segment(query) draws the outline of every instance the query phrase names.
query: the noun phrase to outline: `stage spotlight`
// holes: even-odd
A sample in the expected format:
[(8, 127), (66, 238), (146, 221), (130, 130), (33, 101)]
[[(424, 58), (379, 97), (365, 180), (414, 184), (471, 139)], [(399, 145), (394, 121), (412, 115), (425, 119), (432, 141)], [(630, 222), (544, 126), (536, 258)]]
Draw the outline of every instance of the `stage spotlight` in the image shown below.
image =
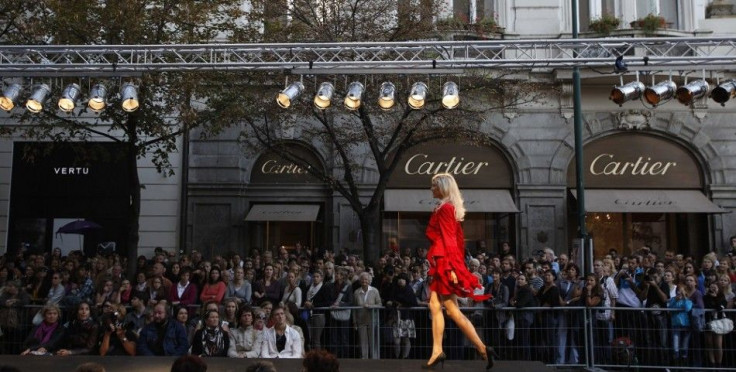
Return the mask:
[(645, 88), (644, 84), (638, 81), (634, 81), (623, 85), (614, 87), (610, 94), (609, 99), (610, 99), (620, 106), (624, 103), (630, 100), (639, 99)]
[(711, 91), (711, 96), (713, 100), (725, 107), (725, 102), (736, 95), (736, 80), (729, 80), (722, 83)]
[(0, 109), (9, 112), (14, 108), (17, 103), (19, 98), (22, 91), (22, 86), (16, 83), (12, 83), (3, 91), (3, 95), (0, 98)]
[(77, 101), (81, 95), (81, 89), (79, 85), (75, 83), (73, 83), (66, 86), (62, 92), (61, 98), (59, 99), (58, 104), (59, 109), (63, 111), (68, 113), (73, 111), (76, 105)]
[(301, 94), (304, 89), (303, 83), (299, 82), (294, 82), (287, 87), (279, 93), (276, 100), (280, 107), (285, 108), (289, 108), (294, 100)]
[(383, 82), (380, 89), (380, 94), (378, 104), (383, 110), (389, 110), (394, 106), (395, 102), (395, 87), (393, 83), (389, 82)]
[(459, 89), (456, 83), (448, 81), (443, 85), (442, 94), (442, 105), (447, 109), (453, 109), (457, 107), (459, 103)]
[(45, 84), (38, 84), (32, 94), (29, 98), (26, 103), (26, 108), (33, 113), (38, 113), (43, 110), (43, 105), (51, 92), (51, 90), (49, 86)]
[(420, 109), (424, 106), (427, 93), (427, 89), (428, 89), (426, 84), (422, 82), (415, 82), (412, 86), (408, 101), (409, 106), (413, 109)]
[(359, 82), (351, 82), (348, 87), (348, 92), (345, 98), (344, 103), (345, 107), (349, 110), (356, 110), (361, 106), (362, 95), (364, 90), (364, 86)]
[(646, 88), (644, 92), (644, 96), (646, 101), (653, 106), (656, 106), (666, 100), (672, 98), (675, 93), (676, 88), (676, 84), (671, 80), (661, 82), (653, 86)]
[(90, 89), (88, 105), (89, 108), (96, 112), (102, 111), (106, 106), (107, 89), (105, 85), (98, 83)]
[(317, 109), (323, 110), (330, 106), (332, 97), (334, 92), (334, 85), (328, 82), (323, 82), (320, 86), (314, 98), (314, 104)]
[(138, 110), (139, 106), (138, 94), (136, 86), (131, 83), (125, 83), (121, 88), (121, 105), (123, 110), (127, 112), (132, 112)]
[(695, 80), (677, 89), (675, 95), (679, 102), (685, 105), (689, 105), (695, 100), (704, 96), (708, 93), (709, 89), (709, 84), (704, 80)]

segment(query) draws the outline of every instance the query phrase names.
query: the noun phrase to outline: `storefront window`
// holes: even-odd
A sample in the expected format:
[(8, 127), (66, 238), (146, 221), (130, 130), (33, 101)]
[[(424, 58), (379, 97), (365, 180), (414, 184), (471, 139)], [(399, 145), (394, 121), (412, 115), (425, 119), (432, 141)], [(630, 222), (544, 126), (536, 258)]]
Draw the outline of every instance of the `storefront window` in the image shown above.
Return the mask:
[(705, 215), (695, 214), (654, 213), (587, 213), (586, 218), (586, 227), (593, 240), (594, 254), (597, 258), (603, 257), (609, 253), (611, 249), (615, 249), (620, 255), (627, 255), (637, 251), (645, 245), (649, 247), (662, 258), (666, 250), (671, 250), (677, 253), (690, 254), (698, 254), (702, 243), (707, 243), (706, 227), (707, 223)]
[[(383, 220), (383, 249), (397, 249), (403, 254), (408, 251), (413, 255), (419, 247), (429, 247), (429, 242), (425, 235), (425, 231), (430, 217), (430, 213), (414, 212), (385, 212)], [(496, 253), (501, 242), (513, 240), (509, 232), (514, 231), (510, 225), (512, 221), (511, 214), (503, 213), (468, 213), (462, 225), (465, 236), (465, 249), (474, 254), (479, 250)]]

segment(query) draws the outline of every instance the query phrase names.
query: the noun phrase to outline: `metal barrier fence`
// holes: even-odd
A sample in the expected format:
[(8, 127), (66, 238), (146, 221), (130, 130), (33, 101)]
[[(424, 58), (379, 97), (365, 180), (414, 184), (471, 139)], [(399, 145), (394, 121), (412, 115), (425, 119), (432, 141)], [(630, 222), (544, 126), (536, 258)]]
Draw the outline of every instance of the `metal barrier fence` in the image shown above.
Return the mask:
[[(564, 367), (639, 368), (706, 370), (727, 369), (736, 370), (736, 332), (721, 336), (721, 366), (712, 364), (711, 358), (718, 356), (719, 348), (712, 332), (672, 326), (671, 320), (679, 310), (662, 308), (588, 308), (580, 307), (548, 308), (516, 308), (462, 308), (484, 342), (493, 346), (503, 360), (538, 360), (552, 366)], [(427, 307), (366, 309), (354, 307), (345, 307), (338, 310), (349, 310), (353, 313), (347, 321), (331, 314), (336, 309), (326, 309), (325, 324), (321, 332), (310, 325), (306, 345), (316, 343), (343, 358), (367, 358), (382, 359), (403, 358), (425, 360), (430, 357), (432, 347), (431, 320)], [(448, 358), (465, 360), (480, 359), (479, 355), (452, 320), (445, 315), (444, 350)], [(5, 354), (17, 354), (23, 341), (32, 329), (31, 320), (40, 307), (28, 306), (18, 311), (20, 323), (17, 329), (2, 329), (3, 334), (0, 351)], [(357, 327), (353, 322), (356, 310), (371, 312), (370, 322)], [(724, 310), (728, 318), (736, 320), (736, 310)], [(615, 319), (604, 320), (609, 310), (615, 310)], [(70, 317), (69, 311), (64, 311), (64, 317)], [(311, 319), (305, 319), (305, 323), (312, 324)]]

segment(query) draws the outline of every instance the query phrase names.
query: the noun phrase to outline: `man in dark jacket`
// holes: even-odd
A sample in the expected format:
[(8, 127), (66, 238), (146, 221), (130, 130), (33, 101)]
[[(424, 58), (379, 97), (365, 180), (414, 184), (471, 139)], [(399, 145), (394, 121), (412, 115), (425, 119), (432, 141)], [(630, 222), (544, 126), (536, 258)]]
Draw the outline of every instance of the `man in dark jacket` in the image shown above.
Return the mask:
[(182, 324), (169, 318), (166, 304), (158, 304), (154, 307), (153, 314), (153, 321), (142, 329), (137, 344), (137, 355), (152, 356), (181, 356), (187, 354), (189, 347), (186, 330)]

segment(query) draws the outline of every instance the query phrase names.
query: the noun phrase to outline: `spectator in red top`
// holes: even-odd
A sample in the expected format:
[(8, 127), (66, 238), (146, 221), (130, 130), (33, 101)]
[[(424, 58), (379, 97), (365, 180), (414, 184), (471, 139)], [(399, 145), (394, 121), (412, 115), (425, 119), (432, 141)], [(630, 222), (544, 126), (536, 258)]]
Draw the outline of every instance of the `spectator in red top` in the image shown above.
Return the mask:
[(197, 286), (193, 283), (189, 281), (191, 273), (190, 268), (184, 267), (179, 274), (179, 280), (174, 286), (173, 284), (168, 297), (170, 303), (174, 306), (179, 305), (187, 306), (196, 304), (197, 300)]
[(217, 266), (213, 266), (210, 271), (209, 276), (209, 281), (205, 284), (200, 297), (201, 302), (214, 301), (219, 304), (223, 299), (226, 292), (226, 286), (221, 277), (221, 269)]

